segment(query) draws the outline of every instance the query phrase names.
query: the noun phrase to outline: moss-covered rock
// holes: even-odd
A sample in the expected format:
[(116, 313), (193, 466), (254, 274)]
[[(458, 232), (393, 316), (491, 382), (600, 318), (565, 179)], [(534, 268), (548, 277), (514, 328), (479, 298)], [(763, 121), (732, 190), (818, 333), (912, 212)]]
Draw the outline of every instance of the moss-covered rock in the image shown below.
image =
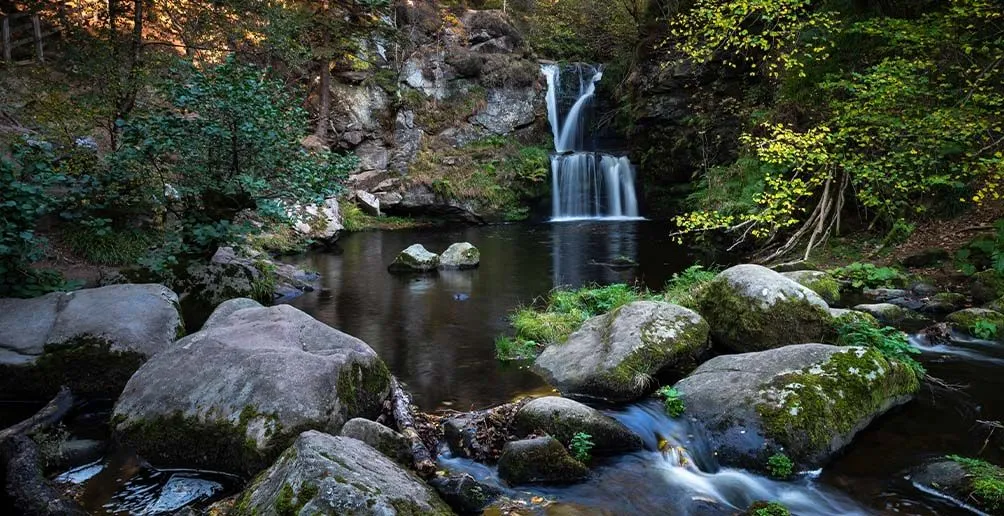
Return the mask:
[(729, 268), (721, 273), (700, 291), (698, 299), (698, 310), (710, 326), (712, 338), (716, 344), (734, 352), (758, 351), (793, 344), (823, 340), (832, 330), (832, 320), (827, 303), (813, 291), (774, 271), (757, 265), (747, 264)]
[(869, 313), (855, 310), (830, 308), (830, 313), (833, 318), (833, 322), (835, 329), (847, 324), (864, 323), (877, 327), (881, 326), (877, 318)]
[(998, 466), (982, 460), (951, 455), (928, 463), (918, 468), (910, 474), (910, 478), (914, 483), (968, 506), (973, 506), (987, 514), (1004, 514), (1004, 469)]
[(566, 398), (549, 396), (536, 399), (526, 404), (517, 413), (512, 425), (520, 436), (547, 434), (555, 438), (567, 447), (571, 444), (574, 435), (580, 432), (589, 434), (594, 445), (592, 454), (607, 454), (642, 449), (642, 439), (626, 427), (615, 420), (590, 407)]
[(840, 283), (832, 276), (826, 272), (809, 270), (785, 272), (782, 275), (808, 288), (817, 294), (830, 305), (840, 302), (841, 292)]
[(709, 361), (676, 385), (687, 407), (687, 414), (704, 425), (722, 464), (764, 470), (769, 455), (781, 450), (800, 468), (816, 468), (849, 443), (856, 433), (863, 429), (875, 418), (893, 407), (908, 401), (919, 388), (919, 379), (908, 366), (887, 359), (875, 349), (858, 347), (839, 347), (820, 344), (802, 344), (756, 353), (720, 356)]
[(563, 393), (600, 398), (612, 401), (630, 401), (650, 393), (656, 386), (655, 377), (662, 375), (681, 376), (696, 366), (696, 358), (708, 349), (708, 324), (695, 312), (673, 304), (651, 301), (635, 301), (606, 314), (589, 319), (563, 343), (556, 343), (547, 347), (535, 361), (533, 369)]
[(1004, 276), (997, 272), (991, 269), (977, 273), (970, 278), (969, 291), (975, 303), (980, 304), (989, 302), (1004, 296)]
[(921, 314), (894, 304), (888, 303), (877, 303), (873, 304), (861, 304), (854, 307), (854, 310), (867, 313), (873, 316), (883, 324), (895, 325), (911, 321), (919, 321), (925, 319)]
[(479, 514), (502, 494), (501, 490), (493, 486), (480, 482), (470, 475), (465, 473), (435, 477), (430, 483), (445, 501), (460, 514)]
[(411, 443), (406, 437), (386, 426), (371, 420), (360, 418), (355, 418), (346, 422), (341, 431), (341, 436), (357, 439), (364, 442), (391, 459), (403, 465), (410, 465), (412, 460)]
[(498, 463), (499, 477), (513, 485), (536, 483), (572, 483), (585, 479), (589, 471), (586, 466), (572, 457), (561, 443), (552, 437), (541, 437), (537, 438), (507, 442)]
[[(982, 308), (970, 308), (951, 313), (946, 317), (946, 321), (951, 323), (952, 327), (959, 331), (983, 338), (988, 338), (999, 340), (1004, 340), (1004, 314), (996, 311)], [(982, 331), (988, 332), (984, 335), (976, 335)]]
[(388, 268), (390, 272), (398, 273), (419, 272), (427, 272), (435, 270), (439, 266), (440, 260), (439, 255), (432, 253), (420, 244), (415, 244), (402, 251)]

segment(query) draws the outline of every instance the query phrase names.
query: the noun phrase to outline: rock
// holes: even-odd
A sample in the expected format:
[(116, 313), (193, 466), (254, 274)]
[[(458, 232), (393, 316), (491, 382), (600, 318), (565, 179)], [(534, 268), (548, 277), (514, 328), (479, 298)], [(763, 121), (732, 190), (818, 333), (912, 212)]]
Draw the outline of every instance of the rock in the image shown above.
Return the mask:
[(107, 442), (89, 439), (69, 439), (59, 443), (59, 451), (56, 463), (52, 465), (54, 469), (61, 471), (73, 468), (96, 461), (103, 456), (107, 448)]
[(951, 313), (946, 317), (946, 321), (952, 324), (955, 329), (969, 334), (973, 334), (979, 322), (989, 323), (995, 328), (994, 335), (990, 339), (999, 340), (1004, 340), (1004, 313), (982, 308), (970, 308)]
[(919, 298), (911, 296), (909, 297), (900, 297), (889, 300), (885, 302), (908, 310), (914, 311), (921, 310), (930, 303)]
[(217, 307), (203, 325), (201, 330), (206, 330), (218, 325), (224, 321), (231, 315), (238, 311), (250, 308), (263, 308), (263, 305), (252, 299), (246, 298), (236, 298), (225, 301)]
[(468, 242), (451, 244), (440, 256), (439, 261), (439, 268), (444, 270), (459, 269), (467, 269), (478, 268), (480, 261), (480, 250)]
[(339, 232), (343, 230), (344, 226), (340, 210), (340, 206), (337, 198), (332, 197), (324, 200), (321, 204), (302, 206), (293, 206), (288, 213), (294, 222), (294, 229), (304, 237), (322, 242), (331, 242), (337, 239)]
[(788, 345), (821, 340), (830, 332), (832, 323), (827, 304), (817, 293), (778, 273), (759, 265), (745, 264), (732, 267), (722, 272), (702, 289), (697, 298), (698, 312), (708, 321), (713, 341), (726, 349), (736, 352), (756, 351)]
[(550, 396), (535, 399), (524, 406), (517, 412), (513, 422), (513, 427), (519, 436), (547, 434), (556, 439), (567, 447), (576, 433), (583, 432), (590, 435), (594, 444), (593, 454), (600, 455), (632, 451), (641, 449), (643, 444), (641, 438), (623, 425), (615, 420), (588, 406), (567, 398)]
[(376, 196), (362, 190), (357, 190), (354, 194), (354, 198), (358, 206), (367, 214), (373, 216), (381, 216), (380, 207), (380, 201)]
[(68, 385), (75, 394), (86, 396), (117, 396), (133, 372), (147, 359), (166, 349), (185, 332), (178, 308), (178, 296), (165, 286), (152, 284), (121, 284), (64, 293), (59, 292), (32, 299), (0, 299), (0, 398), (40, 399), (54, 396), (62, 383)]
[(409, 110), (397, 112), (395, 124), (394, 139), (395, 147), (391, 157), (391, 168), (398, 173), (403, 175), (408, 173), (410, 163), (415, 159), (422, 146), (424, 131), (416, 125), (414, 112)]
[(505, 444), (498, 465), (499, 476), (511, 485), (517, 485), (533, 483), (571, 483), (586, 479), (589, 471), (586, 466), (572, 457), (561, 443), (552, 437), (539, 437), (537, 438), (509, 442)]
[(981, 460), (952, 456), (933, 460), (911, 472), (909, 478), (916, 485), (925, 490), (935, 492), (954, 501), (958, 504), (976, 508), (986, 514), (1000, 514), (1003, 507), (999, 498), (999, 486), (1004, 480), (1004, 469)]
[(983, 308), (999, 312), (1004, 313), (1004, 298), (1000, 298), (989, 302), (983, 305)]
[(783, 452), (801, 468), (815, 469), (849, 443), (856, 433), (863, 429), (875, 418), (896, 406), (908, 402), (919, 388), (919, 380), (911, 368), (898, 362), (889, 362), (878, 350), (861, 347), (840, 347), (821, 344), (802, 344), (753, 353), (719, 356), (701, 365), (696, 371), (676, 385), (686, 406), (685, 416), (693, 418), (705, 428), (721, 464), (765, 471), (767, 457), (776, 452)]
[(329, 150), (324, 141), (319, 137), (315, 135), (309, 135), (300, 140), (300, 145), (307, 151), (316, 153)]
[(878, 303), (874, 304), (862, 304), (854, 307), (855, 310), (871, 314), (882, 323), (887, 324), (897, 324), (905, 321), (918, 320), (923, 320), (922, 316), (908, 309), (889, 303)]
[(938, 293), (937, 287), (929, 283), (923, 282), (918, 282), (910, 286), (910, 291), (914, 294), (918, 296), (924, 297), (928, 297), (934, 295)]
[(430, 515), (451, 515), (452, 511), (438, 496), (434, 490), (413, 474), (361, 441), (345, 437), (337, 437), (314, 431), (302, 432), (271, 467), (254, 480), (241, 496), (233, 511), (237, 516), (303, 514), (337, 514), (393, 516)]
[(114, 432), (122, 444), (132, 446), (146, 459), (167, 465), (213, 469), (248, 475), (266, 466), (304, 428), (337, 433), (346, 420), (357, 417), (377, 417), (390, 389), (390, 376), (384, 364), (364, 342), (327, 326), (289, 305), (243, 309), (215, 319), (210, 327), (189, 336), (154, 357), (133, 375), (114, 408)]
[(865, 289), (862, 291), (862, 295), (869, 299), (880, 303), (889, 301), (894, 299), (911, 297), (911, 292), (902, 289), (882, 288), (878, 288), (874, 289)]
[(487, 104), (471, 119), (474, 124), (483, 128), (490, 133), (500, 135), (507, 135), (520, 128), (531, 125), (535, 120), (535, 107), (539, 102), (539, 93), (533, 88), (493, 88), (487, 92)]
[(901, 262), (902, 265), (909, 268), (922, 268), (935, 266), (950, 258), (949, 252), (942, 248), (928, 248), (917, 252), (903, 258)]
[(412, 460), (411, 445), (407, 438), (384, 425), (367, 419), (355, 418), (346, 422), (341, 431), (342, 436), (360, 440), (364, 442), (394, 461), (406, 466), (410, 465)]
[(424, 272), (434, 271), (438, 267), (440, 260), (440, 256), (430, 252), (426, 248), (420, 244), (415, 244), (402, 251), (388, 268), (391, 273)]
[(253, 297), (261, 301), (271, 302), (280, 299), (288, 299), (314, 290), (314, 284), (318, 276), (293, 266), (272, 261), (267, 255), (241, 256), (233, 247), (220, 247), (213, 256), (198, 285), (185, 288), (186, 292), (197, 290), (200, 295), (205, 296), (212, 307), (226, 300), (239, 297)]
[(1004, 296), (1004, 278), (994, 270), (988, 270), (979, 272), (972, 276), (969, 292), (975, 304), (980, 304), (986, 303)]
[(385, 171), (388, 167), (390, 158), (390, 154), (384, 141), (368, 139), (357, 146), (354, 150), (359, 159), (359, 166), (361, 171)]
[(878, 320), (872, 315), (868, 313), (854, 310), (830, 308), (829, 312), (834, 319), (835, 328), (843, 324), (863, 322), (875, 326), (881, 326)]
[(938, 314), (949, 313), (960, 309), (964, 307), (967, 301), (967, 297), (964, 294), (946, 292), (939, 293), (931, 297), (920, 310), (925, 313)]
[(837, 304), (840, 300), (840, 285), (835, 278), (826, 272), (810, 270), (783, 272), (782, 275), (808, 288), (820, 296), (823, 300), (829, 304)]
[(464, 473), (437, 477), (429, 482), (434, 487), (444, 501), (460, 514), (480, 513), (501, 496), (502, 492), (497, 488), (478, 481), (469, 474)]
[(658, 384), (653, 380), (657, 375), (675, 370), (682, 375), (695, 365), (697, 357), (708, 349), (708, 325), (696, 312), (667, 302), (639, 301), (624, 306), (609, 313), (589, 319), (563, 343), (551, 343), (536, 360), (533, 369), (564, 394), (598, 398), (613, 401), (630, 401), (650, 393)]

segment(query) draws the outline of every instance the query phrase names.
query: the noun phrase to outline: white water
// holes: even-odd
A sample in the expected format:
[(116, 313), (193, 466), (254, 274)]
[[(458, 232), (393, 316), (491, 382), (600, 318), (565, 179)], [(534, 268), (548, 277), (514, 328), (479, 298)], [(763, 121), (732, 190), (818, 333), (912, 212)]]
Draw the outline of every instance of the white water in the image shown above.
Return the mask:
[(634, 220), (639, 218), (634, 168), (627, 156), (618, 156), (587, 150), (587, 127), (597, 83), (602, 79), (602, 70), (580, 64), (566, 69), (566, 73), (575, 73), (578, 85), (574, 102), (565, 116), (561, 117), (562, 67), (548, 63), (541, 69), (548, 83), (547, 101), (548, 113), (555, 144), (555, 153), (551, 156), (553, 221), (588, 220)]

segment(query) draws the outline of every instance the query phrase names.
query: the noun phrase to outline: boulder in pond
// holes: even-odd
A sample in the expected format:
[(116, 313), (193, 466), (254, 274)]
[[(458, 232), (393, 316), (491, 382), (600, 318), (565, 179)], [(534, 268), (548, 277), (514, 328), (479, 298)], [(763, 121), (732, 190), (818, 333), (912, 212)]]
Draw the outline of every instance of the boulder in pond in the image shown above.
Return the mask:
[[(982, 308), (970, 308), (951, 313), (946, 317), (946, 321), (951, 323), (952, 327), (962, 332), (971, 334), (978, 337), (987, 337), (998, 340), (1004, 340), (1004, 314), (996, 311)], [(985, 331), (993, 335), (975, 335), (981, 331)], [(983, 326), (982, 330), (979, 326)]]
[(439, 497), (433, 489), (412, 473), (361, 441), (346, 437), (338, 437), (315, 431), (306, 431), (299, 435), (290, 447), (283, 452), (276, 462), (253, 481), (239, 498), (232, 512), (238, 516), (295, 514), (407, 516), (420, 515), (452, 515), (452, 511)]
[(114, 431), (119, 441), (136, 449), (144, 458), (159, 464), (201, 468), (248, 474), (263, 468), (305, 428), (337, 433), (346, 420), (356, 417), (376, 417), (390, 389), (390, 376), (385, 365), (366, 343), (323, 324), (289, 305), (240, 309), (223, 318), (216, 318), (210, 327), (182, 339), (143, 365), (130, 379), (114, 409)]
[(147, 359), (168, 348), (184, 331), (176, 294), (164, 286), (155, 284), (123, 284), (68, 292), (59, 292), (32, 299), (0, 299), (0, 398), (15, 397), (24, 399), (51, 398), (64, 383), (79, 395), (117, 396), (133, 372)]
[(382, 424), (363, 418), (355, 418), (346, 422), (341, 431), (341, 435), (362, 441), (369, 445), (389, 458), (401, 464), (410, 465), (412, 460), (411, 445), (410, 441), (401, 434)]
[(700, 291), (697, 301), (698, 311), (709, 324), (713, 341), (727, 350), (738, 352), (758, 351), (793, 344), (823, 340), (832, 330), (832, 319), (828, 311), (829, 306), (820, 296), (808, 288), (770, 269), (755, 264), (743, 264), (726, 269)]
[(782, 451), (800, 468), (815, 469), (844, 447), (875, 418), (894, 407), (909, 401), (919, 388), (919, 379), (910, 367), (896, 361), (888, 361), (877, 349), (861, 347), (841, 347), (822, 344), (802, 344), (753, 353), (719, 356), (703, 364), (689, 376), (676, 384), (686, 407), (685, 414), (704, 427), (722, 465), (765, 471), (768, 456)]
[(877, 303), (873, 304), (861, 304), (854, 307), (854, 310), (867, 313), (873, 316), (879, 321), (884, 324), (896, 324), (909, 321), (924, 320), (923, 316), (909, 309), (890, 303)]
[(930, 461), (911, 472), (909, 478), (915, 485), (927, 491), (932, 491), (953, 500), (960, 505), (973, 507), (987, 514), (1001, 514), (1004, 510), (1004, 502), (1001, 498), (1001, 492), (1004, 488), (1004, 470), (1000, 467), (982, 460), (957, 456), (950, 456)]
[(388, 268), (389, 272), (396, 273), (423, 272), (427, 272), (435, 270), (439, 266), (440, 256), (428, 251), (422, 244), (415, 244), (402, 251)]
[(511, 485), (538, 483), (546, 483), (563, 484), (572, 483), (585, 479), (589, 473), (588, 467), (572, 457), (561, 443), (551, 436), (507, 442), (498, 461), (498, 472), (500, 477)]
[(523, 406), (516, 414), (513, 425), (518, 435), (545, 434), (552, 436), (566, 446), (570, 444), (574, 435), (580, 432), (589, 434), (594, 444), (593, 453), (599, 455), (637, 450), (642, 448), (641, 438), (619, 422), (588, 406), (567, 398), (550, 396), (535, 399)]
[(825, 272), (812, 270), (803, 270), (799, 271), (783, 272), (782, 275), (808, 288), (820, 296), (823, 300), (829, 304), (837, 304), (840, 300), (840, 283), (831, 275)]
[(547, 347), (535, 361), (533, 369), (564, 394), (621, 402), (634, 400), (651, 392), (657, 385), (654, 378), (658, 375), (675, 370), (680, 376), (696, 365), (696, 358), (708, 349), (708, 324), (696, 312), (680, 306), (657, 301), (637, 301), (623, 306), (606, 314), (589, 319), (563, 343), (555, 343)]
[(480, 261), (480, 250), (468, 242), (451, 244), (440, 256), (439, 268), (445, 270), (468, 269), (478, 268)]

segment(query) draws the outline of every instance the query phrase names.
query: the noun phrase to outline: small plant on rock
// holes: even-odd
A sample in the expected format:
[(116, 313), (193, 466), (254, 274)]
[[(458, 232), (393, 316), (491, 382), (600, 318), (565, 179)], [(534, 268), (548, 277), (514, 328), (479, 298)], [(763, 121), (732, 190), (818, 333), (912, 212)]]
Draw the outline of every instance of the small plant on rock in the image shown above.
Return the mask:
[(791, 516), (790, 510), (782, 504), (778, 502), (755, 502), (745, 514), (752, 516)]
[(569, 447), (573, 457), (580, 462), (587, 463), (591, 460), (591, 451), (595, 445), (590, 434), (583, 432), (577, 432), (572, 438)]
[(794, 469), (794, 465), (789, 457), (782, 453), (777, 453), (768, 458), (767, 464), (767, 469), (772, 477), (783, 480), (790, 478), (792, 476)]
[(656, 391), (656, 396), (662, 399), (664, 403), (664, 407), (667, 414), (672, 417), (678, 417), (684, 413), (685, 409), (685, 404), (681, 397), (680, 393), (676, 388), (669, 386), (665, 386)]
[(991, 340), (996, 338), (998, 334), (998, 328), (996, 324), (987, 320), (981, 319), (974, 322), (969, 328), (970, 334), (982, 340)]
[(716, 278), (717, 272), (713, 270), (709, 270), (700, 265), (694, 265), (679, 273), (674, 273), (670, 280), (666, 284), (664, 296), (665, 301), (689, 308), (696, 307), (695, 296), (695, 292), (704, 285)]
[(865, 320), (858, 320), (841, 325), (837, 328), (839, 344), (850, 346), (863, 346), (876, 348), (888, 359), (898, 361), (910, 367), (918, 377), (923, 377), (926, 372), (924, 368), (912, 355), (920, 354), (920, 350), (910, 344), (907, 336), (904, 332), (888, 326), (880, 328)]

